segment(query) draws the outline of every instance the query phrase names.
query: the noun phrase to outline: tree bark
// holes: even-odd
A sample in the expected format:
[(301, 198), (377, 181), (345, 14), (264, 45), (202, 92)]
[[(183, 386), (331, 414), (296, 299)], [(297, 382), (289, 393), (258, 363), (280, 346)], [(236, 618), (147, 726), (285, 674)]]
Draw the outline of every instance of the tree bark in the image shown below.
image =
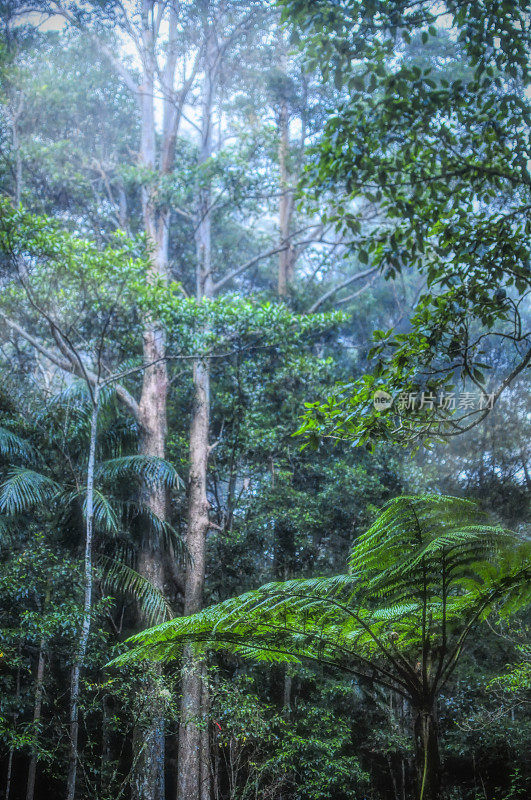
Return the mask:
[[(139, 408), (141, 430), (139, 450), (142, 455), (164, 458), (167, 423), (167, 399), (168, 385), (167, 368), (165, 360), (166, 347), (164, 331), (155, 321), (146, 319), (143, 335), (143, 349), (144, 363), (152, 365), (145, 369)], [(143, 732), (136, 731), (134, 739), (136, 749), (135, 766), (132, 784), (133, 800), (164, 800), (164, 721), (155, 711), (152, 727)], [(164, 561), (161, 542), (156, 534), (146, 527), (141, 540), (137, 566), (138, 572), (162, 593), (165, 589)], [(161, 486), (144, 487), (144, 503), (160, 520), (165, 520), (167, 515), (167, 501), (165, 489)], [(155, 249), (152, 265), (152, 275), (165, 275), (165, 266), (167, 246), (163, 235)], [(147, 219), (146, 229), (152, 229), (151, 210), (144, 211)], [(144, 625), (147, 620), (140, 620)]]
[(75, 661), (72, 668), (69, 716), (69, 751), (66, 800), (74, 800), (75, 793), (78, 756), (79, 711), (80, 677), (84, 662), (90, 629), (92, 602), (93, 579), (92, 550), (94, 507), (94, 482), (95, 458), (99, 404), (99, 392), (97, 384), (93, 389), (93, 403), (90, 432), (89, 456), (87, 469), (86, 520), (86, 528), (84, 566), (84, 597), (82, 623)]
[[(207, 497), (207, 474), (209, 450), (210, 406), (210, 364), (208, 358), (196, 360), (193, 366), (193, 381), (194, 393), (190, 431), (190, 460), (188, 494), (188, 513), (186, 542), (190, 559), (185, 580), (184, 615), (198, 612), (202, 607), (206, 557), (206, 539), (209, 526), (209, 505)], [(202, 785), (202, 744), (201, 729), (197, 724), (204, 715), (202, 667), (188, 647), (184, 654), (182, 672), (181, 720), (179, 730), (177, 800), (207, 800), (210, 796), (210, 782)], [(200, 186), (197, 201), (196, 250), (197, 254), (196, 279), (196, 296), (198, 301), (211, 297), (213, 292), (211, 246), (210, 185)], [(215, 31), (205, 22), (205, 44), (204, 75), (202, 91), (202, 115), (199, 163), (203, 165), (212, 154), (212, 110), (217, 85), (218, 53)]]
[[(168, 385), (165, 332), (155, 319), (146, 318), (144, 322), (143, 341), (143, 362), (150, 365), (144, 370), (139, 412), (141, 430), (139, 448), (141, 454), (164, 459), (167, 427), (167, 403)], [(134, 767), (131, 778), (132, 800), (164, 800), (164, 762), (165, 756), (164, 721), (157, 697), (155, 674), (147, 691), (152, 697), (152, 718), (146, 728), (137, 727), (133, 735)], [(142, 0), (142, 83), (139, 88), (141, 119), (140, 165), (151, 173), (155, 173), (157, 156), (154, 101), (155, 89), (155, 72), (153, 32), (149, 21), (150, 1)], [(144, 227), (151, 250), (151, 260), (147, 280), (167, 279), (168, 239), (169, 211), (157, 208), (150, 179), (142, 187), (142, 203)], [(146, 528), (141, 540), (137, 566), (138, 572), (160, 591), (164, 591), (165, 577), (161, 542), (153, 532)], [(166, 493), (162, 486), (144, 487), (144, 504), (162, 520), (166, 520), (167, 510)], [(173, 74), (165, 77), (173, 83)], [(147, 620), (141, 619), (141, 624), (146, 624)]]
[[(205, 568), (206, 537), (209, 525), (208, 506), (206, 488), (209, 424), (209, 366), (198, 361), (193, 366), (194, 398), (190, 436), (190, 463), (187, 544), (190, 560), (186, 573), (184, 614), (188, 615), (200, 610), (202, 604)], [(179, 733), (177, 799), (182, 800), (206, 800), (201, 795), (201, 731), (197, 724), (202, 715), (202, 685), (201, 666), (188, 647), (183, 657), (182, 680), (181, 719)]]
[(417, 785), (416, 796), (417, 800), (440, 800), (441, 794), (441, 767), (439, 749), (439, 738), (437, 716), (434, 708), (427, 707), (414, 710), (415, 761)]
[(291, 221), (293, 213), (293, 194), (288, 164), (290, 146), (289, 131), (289, 114), (287, 102), (283, 101), (280, 108), (278, 128), (279, 132), (279, 144), (278, 151), (280, 175), (279, 229), (280, 243), (283, 248), (279, 254), (278, 291), (279, 298), (284, 298), (288, 295), (290, 282), (293, 276), (294, 254), (290, 238)]

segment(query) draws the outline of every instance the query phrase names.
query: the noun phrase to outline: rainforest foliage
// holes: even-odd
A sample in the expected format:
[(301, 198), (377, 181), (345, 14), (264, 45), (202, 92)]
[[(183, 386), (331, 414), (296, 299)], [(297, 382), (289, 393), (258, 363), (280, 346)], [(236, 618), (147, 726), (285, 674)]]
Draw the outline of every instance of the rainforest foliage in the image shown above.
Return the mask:
[(6, 800), (417, 800), (515, 800), (529, 795), (529, 512), (530, 210), (529, 77), (530, 11), (528, 0), (278, 0), (5, 0), (0, 6), (0, 791)]

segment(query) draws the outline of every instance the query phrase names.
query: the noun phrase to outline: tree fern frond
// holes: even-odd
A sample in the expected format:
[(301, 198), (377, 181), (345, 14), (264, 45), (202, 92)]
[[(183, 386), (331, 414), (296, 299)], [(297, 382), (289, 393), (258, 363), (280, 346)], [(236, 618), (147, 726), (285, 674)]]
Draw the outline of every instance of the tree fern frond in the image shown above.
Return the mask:
[[(177, 618), (130, 638), (131, 652), (122, 655), (116, 664), (141, 659), (167, 660), (176, 656), (188, 642), (199, 648), (225, 649), (252, 659), (311, 659), (347, 669), (371, 666), (389, 686), (405, 690), (417, 679), (416, 663), (442, 636), (445, 644), (453, 637), (459, 649), (472, 623), (495, 608), (516, 609), (531, 595), (529, 545), (510, 532), (481, 523), (481, 516), (471, 502), (444, 496), (400, 497), (388, 504), (373, 525), (356, 540), (350, 560), (350, 573), (329, 578), (298, 579), (269, 583), (259, 589), (225, 601), (189, 617)], [(438, 668), (436, 681), (447, 674)]]

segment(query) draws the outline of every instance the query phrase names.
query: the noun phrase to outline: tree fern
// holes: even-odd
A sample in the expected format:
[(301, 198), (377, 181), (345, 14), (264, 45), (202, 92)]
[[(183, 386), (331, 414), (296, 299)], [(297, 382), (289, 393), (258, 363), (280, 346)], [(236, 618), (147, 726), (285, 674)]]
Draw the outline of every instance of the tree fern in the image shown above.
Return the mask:
[(403, 497), (387, 505), (369, 530), (356, 541), (349, 562), (351, 573), (339, 576), (272, 583), (187, 618), (180, 618), (131, 638), (132, 650), (121, 657), (121, 661), (149, 658), (157, 660), (177, 657), (185, 643), (192, 642), (200, 649), (226, 649), (257, 660), (316, 660), (382, 683), (407, 696), (436, 693), (453, 670), (458, 653), (473, 623), (499, 605), (517, 607), (529, 598), (529, 547), (514, 534), (488, 525), (471, 524), (481, 517), (472, 504), (454, 498), (425, 496), (419, 498)]
[(266, 662), (317, 662), (391, 689), (409, 700), (414, 713), (418, 791), (420, 798), (437, 799), (440, 773), (435, 703), (438, 695), (455, 668), (467, 637), (477, 622), (497, 608), (510, 613), (529, 601), (531, 571), (528, 544), (509, 532), (487, 524), (472, 503), (448, 496), (401, 497), (388, 504), (371, 527), (356, 540), (349, 559), (349, 574), (332, 577), (272, 583), (188, 617), (175, 619), (130, 638), (131, 650), (112, 662), (116, 665), (143, 659), (166, 661), (177, 658), (188, 643), (198, 650), (228, 650), (244, 658)]

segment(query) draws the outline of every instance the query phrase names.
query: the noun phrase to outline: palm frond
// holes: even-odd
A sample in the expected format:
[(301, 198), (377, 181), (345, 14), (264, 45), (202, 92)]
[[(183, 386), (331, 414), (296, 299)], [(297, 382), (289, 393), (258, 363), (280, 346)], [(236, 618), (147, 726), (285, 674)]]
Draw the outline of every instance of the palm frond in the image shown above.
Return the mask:
[(164, 459), (139, 454), (124, 456), (108, 460), (100, 464), (96, 471), (96, 479), (100, 482), (114, 482), (121, 479), (134, 477), (149, 485), (161, 485), (171, 489), (176, 489), (184, 485), (174, 467)]
[(104, 555), (99, 555), (98, 560), (103, 569), (102, 585), (108, 591), (119, 594), (132, 596), (138, 603), (144, 617), (152, 624), (172, 618), (173, 612), (162, 593), (149, 581), (132, 568), (123, 562), (108, 557)]
[(13, 468), (8, 474), (7, 478), (0, 486), (0, 512), (12, 515), (25, 512), (38, 505), (44, 505), (58, 496), (61, 488), (56, 482), (47, 476), (26, 468)]
[(0, 515), (0, 544), (3, 544), (9, 542), (10, 546), (13, 545), (16, 540), (16, 534), (17, 532), (13, 523), (13, 519), (6, 515)]
[(144, 503), (139, 502), (132, 500), (126, 500), (121, 503), (122, 507), (127, 510), (132, 518), (137, 517), (141, 517), (153, 531), (157, 537), (162, 540), (166, 549), (171, 550), (178, 558), (189, 559), (189, 554), (184, 540), (180, 533), (169, 523), (158, 515)]
[(26, 461), (35, 461), (37, 456), (35, 448), (28, 442), (24, 439), (18, 436), (8, 429), (0, 426), (0, 455), (8, 459), (17, 458)]
[[(106, 533), (113, 535), (117, 534), (120, 528), (117, 511), (112, 500), (97, 489), (93, 489), (93, 507), (94, 521), (96, 528)], [(83, 517), (86, 518), (86, 486), (78, 490), (67, 492), (63, 492), (58, 499), (63, 507), (67, 507), (74, 503), (80, 503), (82, 509)]]

